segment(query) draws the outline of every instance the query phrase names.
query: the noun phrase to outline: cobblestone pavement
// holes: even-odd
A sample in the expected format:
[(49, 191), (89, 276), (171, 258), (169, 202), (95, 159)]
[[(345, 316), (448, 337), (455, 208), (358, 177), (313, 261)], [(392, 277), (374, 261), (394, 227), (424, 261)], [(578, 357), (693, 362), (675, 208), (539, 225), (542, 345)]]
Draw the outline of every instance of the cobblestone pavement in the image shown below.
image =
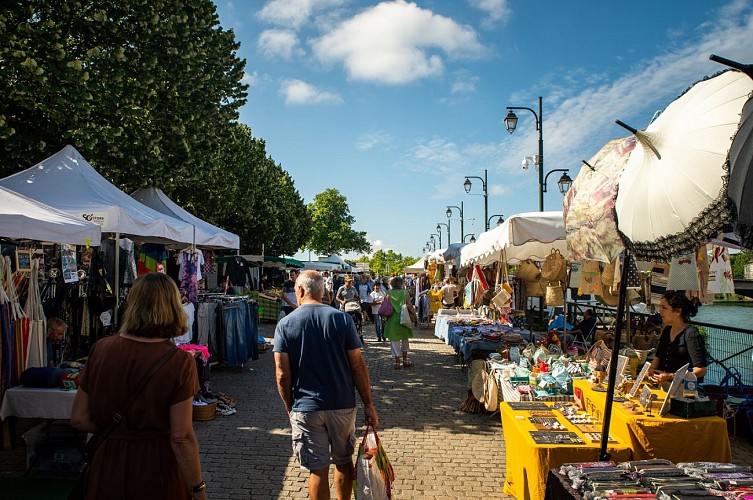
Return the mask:
[[(509, 498), (502, 495), (505, 456), (499, 416), (466, 414), (457, 409), (466, 396), (466, 379), (455, 360), (452, 349), (433, 337), (433, 330), (418, 331), (411, 343), (413, 367), (395, 371), (388, 343), (376, 342), (371, 324), (364, 328), (366, 343), (364, 354), (370, 372), (374, 400), (380, 419), (379, 433), (396, 473), (393, 495), (394, 499), (438, 499)], [(237, 414), (194, 424), (200, 443), (202, 465), (211, 499), (251, 499), (306, 498), (308, 473), (298, 467), (291, 450), (289, 423), (276, 390), (271, 349), (242, 371), (215, 371), (212, 375), (212, 390), (224, 392), (238, 399)], [(273, 325), (261, 324), (259, 333), (272, 341)], [(360, 407), (356, 428), (360, 430), (363, 419)]]
[[(395, 371), (388, 344), (375, 342), (372, 326), (365, 327), (366, 344), (364, 355), (370, 371), (376, 407), (380, 417), (379, 433), (396, 472), (393, 499), (490, 499), (509, 498), (502, 494), (505, 466), (505, 448), (499, 416), (465, 414), (457, 409), (466, 396), (466, 380), (450, 347), (433, 337), (433, 330), (423, 329), (411, 343), (413, 367)], [(276, 390), (271, 349), (242, 369), (215, 369), (211, 378), (213, 390), (237, 398), (237, 414), (194, 424), (200, 444), (203, 473), (211, 499), (282, 499), (307, 497), (307, 471), (300, 470), (291, 452), (289, 423)], [(13, 451), (0, 451), (0, 476), (23, 475), (26, 453), (22, 443)], [(731, 440), (734, 463), (753, 465), (753, 448), (744, 437)], [(272, 341), (274, 324), (261, 324), (259, 333)], [(19, 434), (38, 421), (20, 419)], [(363, 421), (359, 408), (358, 424)]]

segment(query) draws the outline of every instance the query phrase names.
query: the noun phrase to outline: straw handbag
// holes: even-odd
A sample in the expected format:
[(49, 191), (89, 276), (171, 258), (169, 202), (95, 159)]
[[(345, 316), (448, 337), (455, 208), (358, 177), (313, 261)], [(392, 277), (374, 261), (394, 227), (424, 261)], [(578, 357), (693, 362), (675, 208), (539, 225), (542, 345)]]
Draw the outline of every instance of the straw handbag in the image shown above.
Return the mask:
[(547, 283), (540, 279), (533, 281), (526, 281), (526, 295), (529, 297), (544, 297), (546, 292), (543, 284)]
[(545, 300), (547, 306), (563, 306), (565, 301), (564, 290), (562, 286), (562, 282), (557, 281), (557, 285), (553, 285), (551, 281), (548, 286), (547, 285)]
[(540, 272), (537, 266), (529, 258), (519, 265), (518, 269), (516, 274), (518, 278), (528, 282), (536, 281), (540, 277)]
[(551, 281), (564, 281), (563, 276), (566, 276), (566, 263), (564, 258), (557, 249), (553, 249), (543, 262), (541, 270), (541, 276), (544, 280)]

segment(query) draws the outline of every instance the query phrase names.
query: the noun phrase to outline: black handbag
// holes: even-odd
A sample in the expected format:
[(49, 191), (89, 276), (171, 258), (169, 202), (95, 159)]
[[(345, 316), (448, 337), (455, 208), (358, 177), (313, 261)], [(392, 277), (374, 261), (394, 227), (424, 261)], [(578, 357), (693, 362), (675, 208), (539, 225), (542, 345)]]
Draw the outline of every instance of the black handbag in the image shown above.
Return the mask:
[(68, 495), (68, 500), (81, 500), (84, 498), (86, 474), (88, 470), (88, 465), (92, 462), (95, 453), (99, 446), (113, 431), (128, 411), (137, 398), (143, 391), (148, 382), (153, 376), (179, 349), (175, 346), (161, 358), (139, 382), (137, 388), (131, 395), (124, 405), (122, 410), (113, 413), (112, 420), (105, 428), (95, 432), (86, 444), (83, 451), (84, 459), (78, 480)]

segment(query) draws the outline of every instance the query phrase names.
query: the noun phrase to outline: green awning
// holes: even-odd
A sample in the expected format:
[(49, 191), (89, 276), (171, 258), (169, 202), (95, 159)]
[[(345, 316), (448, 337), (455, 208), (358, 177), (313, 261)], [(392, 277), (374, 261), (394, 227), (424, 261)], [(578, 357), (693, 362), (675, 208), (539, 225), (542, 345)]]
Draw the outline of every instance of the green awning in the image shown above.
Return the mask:
[[(294, 258), (286, 257), (281, 257), (265, 255), (263, 258), (263, 263), (272, 263), (281, 264), (278, 266), (269, 266), (265, 265), (264, 267), (291, 267), (300, 268), (304, 267), (304, 263)], [(259, 266), (262, 262), (262, 256), (258, 255), (241, 255), (250, 263)], [(234, 258), (234, 255), (217, 257), (216, 261), (221, 262), (225, 262)]]

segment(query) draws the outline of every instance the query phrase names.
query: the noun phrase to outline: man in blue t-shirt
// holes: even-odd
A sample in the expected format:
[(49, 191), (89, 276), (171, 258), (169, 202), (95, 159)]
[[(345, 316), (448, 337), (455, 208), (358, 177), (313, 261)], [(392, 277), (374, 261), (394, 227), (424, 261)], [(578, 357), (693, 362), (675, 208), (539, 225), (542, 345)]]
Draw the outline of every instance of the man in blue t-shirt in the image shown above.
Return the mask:
[(293, 440), (293, 449), (301, 466), (309, 471), (309, 498), (329, 498), (329, 463), (335, 464), (335, 482), (338, 498), (347, 498), (351, 495), (356, 411), (355, 389), (360, 393), (367, 424), (378, 427), (378, 417), (372, 401), (369, 374), (360, 349), (362, 345), (351, 316), (321, 303), (324, 292), (324, 280), (317, 271), (305, 271), (299, 275), (295, 283), (295, 292), (299, 307), (279, 321), (276, 328), (273, 348), (278, 391), (290, 418)]

